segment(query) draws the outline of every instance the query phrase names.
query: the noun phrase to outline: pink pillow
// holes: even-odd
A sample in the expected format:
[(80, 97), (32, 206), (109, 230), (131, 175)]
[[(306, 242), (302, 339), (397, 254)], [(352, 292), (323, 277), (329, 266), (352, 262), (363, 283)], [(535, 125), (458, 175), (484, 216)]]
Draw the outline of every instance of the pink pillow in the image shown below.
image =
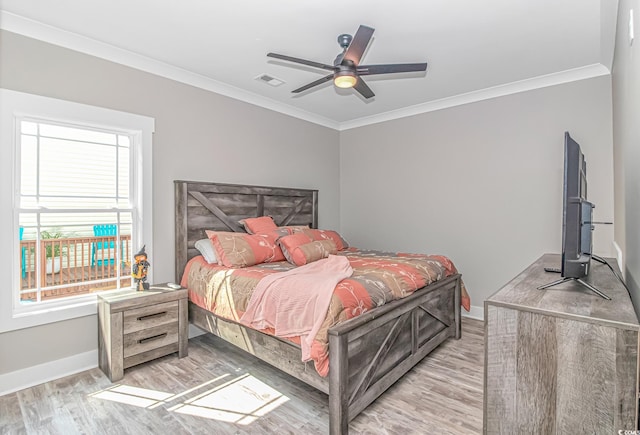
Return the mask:
[(349, 245), (336, 231), (330, 230), (323, 230), (300, 227), (301, 228), (294, 228), (293, 231), (294, 234), (303, 233), (307, 235), (311, 240), (315, 241), (330, 240), (334, 242), (337, 250), (340, 251), (349, 247)]
[(324, 240), (314, 241), (303, 232), (298, 233), (281, 237), (277, 241), (278, 245), (280, 246), (285, 257), (290, 263), (300, 266), (315, 261), (326, 258), (331, 254), (337, 254), (337, 249), (335, 243), (331, 240)]
[(275, 246), (273, 258), (266, 262), (272, 262), (285, 261), (286, 259), (280, 247), (276, 242), (281, 237), (290, 234), (289, 230), (282, 228), (275, 228), (277, 229), (268, 232), (253, 234), (257, 237), (261, 237), (265, 239), (265, 243), (267, 243), (271, 246)]
[(260, 216), (262, 217), (250, 218), (246, 218), (239, 221), (244, 227), (248, 234), (252, 234), (268, 232), (274, 230), (278, 228), (271, 216)]
[(219, 264), (229, 267), (245, 267), (257, 264), (284, 260), (284, 256), (275, 241), (280, 235), (276, 232), (252, 235), (243, 233), (215, 231), (206, 230), (207, 235), (211, 241), (215, 249)]

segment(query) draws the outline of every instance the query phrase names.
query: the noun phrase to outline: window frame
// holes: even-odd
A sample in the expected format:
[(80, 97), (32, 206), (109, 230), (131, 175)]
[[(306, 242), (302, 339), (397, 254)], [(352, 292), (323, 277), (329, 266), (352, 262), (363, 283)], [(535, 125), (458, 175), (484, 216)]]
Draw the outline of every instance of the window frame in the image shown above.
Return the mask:
[[(141, 230), (132, 235), (132, 247), (146, 245), (146, 252), (151, 256), (153, 252), (152, 191), (152, 138), (155, 121), (150, 117), (5, 89), (0, 89), (0, 208), (11, 208), (11, 214), (0, 214), (0, 239), (4, 248), (0, 252), (0, 276), (10, 277), (9, 281), (0, 286), (0, 333), (8, 331), (96, 314), (97, 298), (96, 293), (30, 304), (20, 304), (18, 291), (20, 270), (19, 257), (19, 204), (15, 203), (19, 195), (18, 179), (20, 168), (19, 151), (20, 119), (29, 118), (123, 132), (132, 136), (132, 198), (135, 202), (134, 227), (138, 226)], [(148, 280), (153, 283), (153, 269), (149, 269)]]

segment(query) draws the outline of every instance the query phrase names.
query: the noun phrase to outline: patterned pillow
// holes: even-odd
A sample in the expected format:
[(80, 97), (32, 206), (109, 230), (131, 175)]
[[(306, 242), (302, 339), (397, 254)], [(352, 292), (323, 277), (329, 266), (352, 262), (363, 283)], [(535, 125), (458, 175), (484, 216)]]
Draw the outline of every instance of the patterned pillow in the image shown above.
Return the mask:
[(273, 259), (265, 262), (272, 262), (285, 261), (286, 259), (280, 247), (276, 242), (279, 238), (290, 234), (290, 231), (285, 228), (279, 227), (274, 230), (263, 233), (255, 234), (257, 236), (263, 237), (267, 239), (269, 243), (275, 246), (275, 250)]
[(281, 226), (278, 228), (284, 228), (288, 230), (289, 230), (290, 233), (301, 232), (301, 231), (310, 229), (311, 228), (307, 225), (290, 225), (286, 226)]
[(292, 231), (294, 234), (299, 233), (303, 233), (307, 235), (311, 240), (315, 241), (330, 240), (334, 242), (337, 250), (340, 251), (349, 247), (349, 244), (342, 238), (340, 234), (335, 231), (331, 230), (325, 230), (313, 229), (302, 227), (292, 227)]
[(269, 233), (251, 235), (246, 233), (214, 231), (207, 230), (206, 233), (215, 248), (218, 263), (227, 267), (245, 267), (268, 262), (283, 261), (285, 258), (275, 241), (280, 235), (277, 230)]
[(252, 234), (268, 232), (274, 230), (278, 228), (271, 216), (260, 216), (262, 217), (250, 218), (246, 218), (239, 221), (239, 222), (245, 229), (247, 233)]
[(294, 234), (281, 237), (276, 241), (282, 250), (286, 259), (291, 263), (300, 266), (328, 257), (331, 254), (337, 254), (337, 249), (335, 243), (331, 240), (323, 240), (315, 241), (305, 234), (301, 232)]

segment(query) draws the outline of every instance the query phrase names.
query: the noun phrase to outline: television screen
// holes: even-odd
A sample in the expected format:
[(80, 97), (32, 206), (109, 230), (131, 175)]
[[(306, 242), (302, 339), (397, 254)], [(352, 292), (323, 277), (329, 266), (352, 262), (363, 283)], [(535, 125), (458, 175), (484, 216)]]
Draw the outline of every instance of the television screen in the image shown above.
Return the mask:
[(572, 278), (581, 278), (588, 275), (592, 252), (592, 210), (594, 205), (587, 200), (586, 162), (579, 144), (571, 138), (569, 133), (565, 131), (564, 154), (563, 220), (562, 257), (561, 273), (563, 277)]

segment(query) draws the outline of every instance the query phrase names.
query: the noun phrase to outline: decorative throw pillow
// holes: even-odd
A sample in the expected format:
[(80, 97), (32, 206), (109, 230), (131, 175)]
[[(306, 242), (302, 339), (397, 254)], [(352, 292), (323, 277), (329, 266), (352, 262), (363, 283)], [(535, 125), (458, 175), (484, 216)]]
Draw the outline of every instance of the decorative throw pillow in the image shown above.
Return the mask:
[(310, 225), (289, 225), (285, 226), (281, 226), (278, 228), (283, 228), (288, 230), (291, 233), (301, 232), (301, 231), (310, 229)]
[(195, 243), (195, 247), (200, 253), (204, 258), (207, 263), (212, 264), (217, 264), (217, 260), (214, 247), (210, 239), (200, 239)]
[(337, 249), (335, 243), (331, 240), (324, 240), (314, 241), (305, 234), (300, 232), (295, 234), (281, 237), (277, 240), (278, 245), (280, 246), (285, 257), (290, 263), (300, 266), (315, 261), (326, 258), (331, 254), (337, 254)]
[(286, 259), (280, 247), (276, 242), (279, 238), (290, 234), (289, 230), (285, 228), (276, 228), (275, 230), (254, 234), (256, 236), (262, 237), (266, 239), (267, 243), (271, 246), (276, 246), (273, 254), (273, 258), (264, 262), (272, 262), (285, 261)]
[(267, 262), (281, 261), (285, 258), (276, 243), (276, 239), (280, 236), (275, 232), (251, 235), (243, 233), (214, 231), (207, 230), (206, 232), (215, 249), (218, 263), (227, 267), (245, 267)]
[(249, 234), (263, 233), (275, 230), (278, 228), (271, 216), (260, 216), (262, 217), (250, 218), (246, 218), (239, 221), (239, 222), (245, 229)]
[(325, 230), (313, 229), (302, 227), (293, 227), (293, 233), (303, 233), (307, 235), (310, 239), (314, 241), (331, 240), (335, 243), (337, 250), (340, 251), (349, 247), (349, 245), (341, 236), (338, 232), (331, 230)]

